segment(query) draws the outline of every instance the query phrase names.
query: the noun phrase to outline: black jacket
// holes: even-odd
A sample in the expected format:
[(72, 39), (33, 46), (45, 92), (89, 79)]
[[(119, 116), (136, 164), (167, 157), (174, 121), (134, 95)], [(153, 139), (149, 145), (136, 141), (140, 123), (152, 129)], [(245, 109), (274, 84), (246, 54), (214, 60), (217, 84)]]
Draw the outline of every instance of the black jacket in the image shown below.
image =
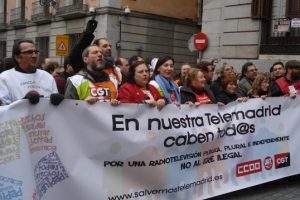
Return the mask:
[[(190, 101), (191, 102), (195, 103), (196, 101), (196, 94), (190, 87), (182, 86), (180, 89), (181, 100), (181, 104), (183, 104)], [(206, 93), (212, 102), (212, 103), (216, 103), (216, 100), (212, 92), (209, 88), (209, 86), (207, 86), (204, 88), (204, 92), (206, 92)]]
[(82, 54), (85, 48), (89, 46), (92, 42), (95, 37), (92, 33), (84, 32), (80, 39), (71, 51), (69, 55), (70, 63), (74, 70), (74, 72), (75, 74), (79, 72), (80, 70), (84, 68), (84, 66), (85, 66), (82, 58)]
[(215, 97), (217, 97), (221, 91), (221, 82), (222, 82), (220, 77), (218, 77), (215, 81), (214, 80), (210, 86), (210, 88), (213, 93)]
[(217, 97), (217, 101), (223, 103), (223, 104), (227, 104), (236, 100), (238, 100), (236, 99), (240, 97), (241, 96), (237, 93), (231, 94), (225, 91), (221, 90), (219, 93), (219, 95)]

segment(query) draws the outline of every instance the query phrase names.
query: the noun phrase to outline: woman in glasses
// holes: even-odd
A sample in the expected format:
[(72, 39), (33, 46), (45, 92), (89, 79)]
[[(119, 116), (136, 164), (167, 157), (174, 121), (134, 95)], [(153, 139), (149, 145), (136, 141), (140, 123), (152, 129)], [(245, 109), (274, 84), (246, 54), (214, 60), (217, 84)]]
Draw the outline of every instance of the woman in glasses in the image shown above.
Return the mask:
[(143, 103), (148, 104), (152, 106), (156, 106), (158, 109), (162, 109), (165, 105), (165, 101), (164, 100), (154, 86), (153, 86), (149, 84), (150, 78), (149, 69), (146, 65), (144, 61), (136, 61), (129, 67), (128, 76), (128, 82), (122, 85), (119, 90), (118, 99), (121, 103), (136, 103), (141, 104)]

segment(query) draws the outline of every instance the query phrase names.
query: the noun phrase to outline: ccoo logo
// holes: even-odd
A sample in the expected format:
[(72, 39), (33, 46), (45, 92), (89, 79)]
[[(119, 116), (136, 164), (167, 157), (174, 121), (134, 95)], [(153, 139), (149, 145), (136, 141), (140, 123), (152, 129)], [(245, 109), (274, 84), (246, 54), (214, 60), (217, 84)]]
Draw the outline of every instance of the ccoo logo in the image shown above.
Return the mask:
[(236, 167), (236, 176), (238, 177), (247, 175), (257, 173), (262, 171), (262, 163), (261, 159), (257, 159), (259, 160), (254, 160), (238, 164)]

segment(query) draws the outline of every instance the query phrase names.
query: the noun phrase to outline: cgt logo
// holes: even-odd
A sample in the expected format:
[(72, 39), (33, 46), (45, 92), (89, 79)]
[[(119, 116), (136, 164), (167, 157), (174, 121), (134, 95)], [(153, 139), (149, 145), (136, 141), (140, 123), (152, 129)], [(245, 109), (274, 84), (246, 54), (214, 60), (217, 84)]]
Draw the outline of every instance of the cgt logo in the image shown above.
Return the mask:
[(257, 159), (259, 160), (254, 160), (238, 164), (236, 167), (236, 177), (244, 176), (247, 175), (257, 173), (262, 171), (262, 163), (261, 159)]
[(286, 153), (282, 153), (274, 155), (275, 163), (275, 169), (283, 168), (286, 167), (290, 166), (290, 153), (288, 152)]

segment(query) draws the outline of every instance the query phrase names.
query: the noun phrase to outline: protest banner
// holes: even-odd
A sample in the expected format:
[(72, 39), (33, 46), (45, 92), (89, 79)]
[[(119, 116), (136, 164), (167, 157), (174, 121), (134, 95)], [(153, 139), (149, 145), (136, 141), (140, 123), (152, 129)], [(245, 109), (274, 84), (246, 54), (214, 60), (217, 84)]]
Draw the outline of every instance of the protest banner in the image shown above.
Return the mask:
[(168, 105), (161, 111), (146, 105), (126, 104), (114, 107), (106, 103), (99, 103), (95, 105), (89, 105), (85, 102), (65, 100), (57, 107), (51, 105), (46, 98), (36, 105), (30, 105), (25, 99), (7, 106), (0, 107), (0, 199), (52, 200), (63, 199), (81, 200), (86, 199), (92, 200), (145, 199), (205, 199), (300, 173), (300, 160), (297, 149), (300, 139), (298, 132), (300, 116), (300, 100), (283, 97), (279, 98), (253, 99), (243, 103), (232, 103), (227, 106), (207, 105), (196, 107)]

